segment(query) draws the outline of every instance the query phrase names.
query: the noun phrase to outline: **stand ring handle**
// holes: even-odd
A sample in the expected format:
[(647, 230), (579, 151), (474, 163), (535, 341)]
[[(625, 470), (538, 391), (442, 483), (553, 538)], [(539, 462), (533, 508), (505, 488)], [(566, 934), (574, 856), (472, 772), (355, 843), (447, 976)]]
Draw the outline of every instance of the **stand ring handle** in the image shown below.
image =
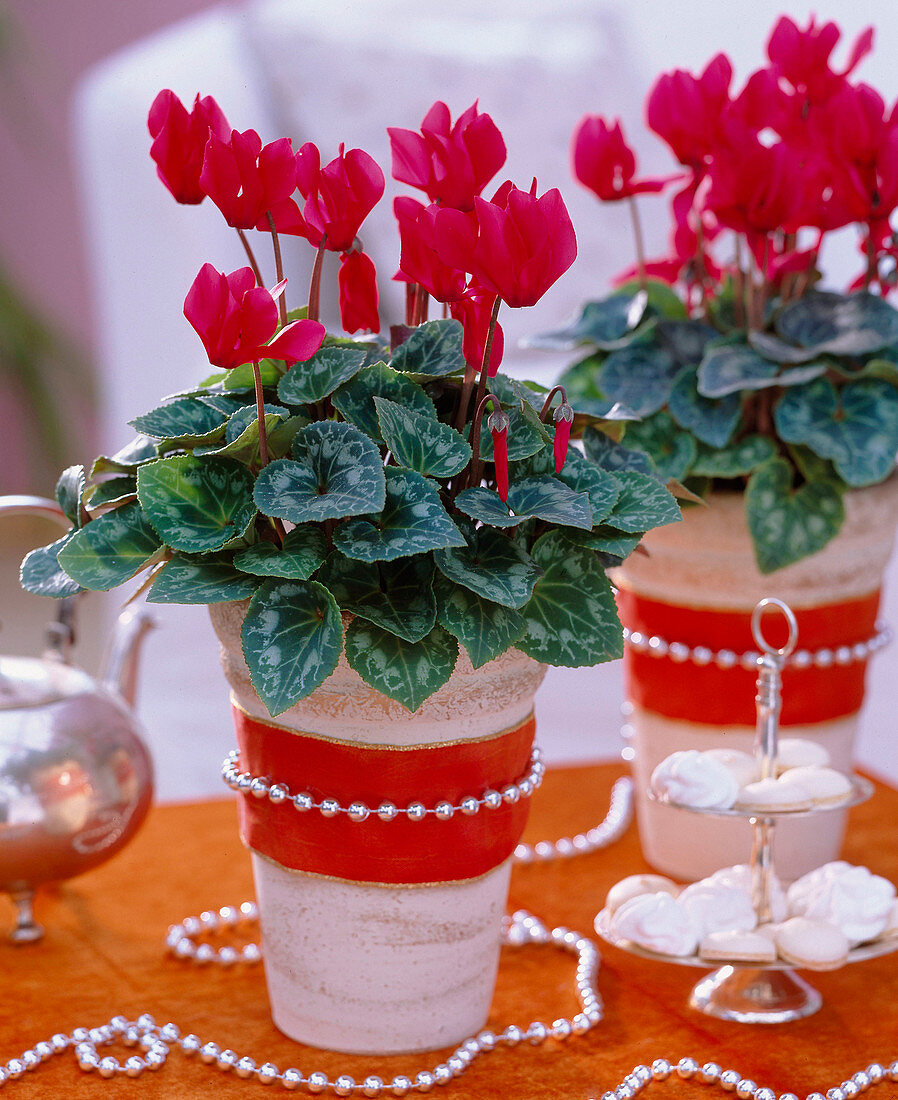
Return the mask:
[[(786, 659), (795, 648), (798, 638), (798, 625), (793, 611), (785, 602), (774, 597), (766, 597), (759, 601), (752, 612), (751, 625), (754, 640), (759, 649), (772, 658)], [(768, 608), (774, 608), (780, 611), (786, 620), (789, 630), (788, 638), (782, 647), (777, 648), (767, 641), (763, 633), (762, 620), (764, 613)]]

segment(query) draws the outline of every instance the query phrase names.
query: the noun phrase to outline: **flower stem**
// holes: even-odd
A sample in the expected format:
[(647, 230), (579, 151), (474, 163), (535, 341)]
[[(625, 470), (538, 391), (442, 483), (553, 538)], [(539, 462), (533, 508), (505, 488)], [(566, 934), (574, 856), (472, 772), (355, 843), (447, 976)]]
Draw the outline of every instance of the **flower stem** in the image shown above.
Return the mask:
[(492, 310), (483, 355), (477, 392), (477, 406), (482, 403), (486, 389), (486, 384), (498, 314), (502, 300), (497, 294)]
[(254, 381), (259, 434), (260, 461), (263, 468), (269, 461), (267, 438), (265, 423), (264, 399), (259, 362), (254, 360), (252, 364)]
[(486, 392), (481, 398), (476, 406), (472, 422), (470, 441), (472, 452), (472, 457), (469, 466), (469, 476), (467, 480), (467, 486), (476, 486), (481, 480), (483, 465), (479, 457), (481, 426), (483, 413), (487, 403), (491, 401), (494, 411), (498, 410), (500, 406), (491, 392)]
[(320, 287), (324, 253), (326, 248), (326, 235), (322, 235), (316, 254), (311, 277), (307, 315), (308, 319), (318, 321), (320, 309)]
[(264, 286), (260, 270), (246, 235), (242, 229), (237, 228), (237, 232), (245, 250), (250, 266), (253, 272), (258, 286)]
[(869, 292), (872, 282), (878, 278), (878, 267), (872, 229), (872, 224), (868, 222), (867, 227), (866, 253), (867, 257), (867, 267), (864, 278), (864, 289)]
[(627, 199), (630, 211), (635, 243), (639, 284), (641, 290), (647, 290), (647, 285), (644, 240), (637, 204), (633, 195), (629, 195)]
[(560, 385), (555, 385), (549, 392), (546, 397), (538, 418), (544, 422), (551, 406), (552, 399), (557, 393), (561, 394), (563, 404), (567, 404), (567, 397), (565, 388)]
[[(284, 277), (282, 258), (279, 240), (274, 221), (270, 212), (266, 212), (266, 216), (268, 221), (272, 238), (277, 282), (279, 284), (283, 281)], [(286, 328), (287, 322), (287, 311), (284, 293), (281, 293), (278, 299), (279, 311), (281, 326)]]

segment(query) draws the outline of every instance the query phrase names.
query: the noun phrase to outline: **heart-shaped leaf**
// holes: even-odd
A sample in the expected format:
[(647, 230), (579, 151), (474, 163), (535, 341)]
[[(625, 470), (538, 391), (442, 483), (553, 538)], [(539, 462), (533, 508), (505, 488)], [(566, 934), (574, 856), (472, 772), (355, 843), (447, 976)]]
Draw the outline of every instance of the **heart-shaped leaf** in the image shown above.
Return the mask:
[(113, 510), (93, 520), (75, 533), (58, 552), (58, 563), (71, 578), (83, 587), (92, 590), (106, 591), (128, 580), (150, 562), (160, 549), (160, 539), (137, 502)]
[(680, 365), (667, 348), (655, 343), (637, 342), (621, 350), (613, 352), (605, 359), (598, 376), (598, 384), (605, 397), (626, 407), (640, 417), (648, 416), (662, 408), (668, 401)]
[(613, 295), (603, 300), (585, 303), (578, 318), (570, 324), (562, 328), (528, 338), (524, 343), (525, 347), (553, 350), (568, 350), (577, 346), (591, 344), (603, 350), (611, 350), (620, 346), (622, 342), (637, 329), (645, 317), (648, 300), (646, 293)]
[(348, 662), (366, 683), (411, 711), (416, 711), (425, 700), (448, 681), (454, 669), (458, 653), (457, 641), (439, 626), (435, 626), (429, 635), (415, 643), (410, 643), (373, 624), (357, 618), (349, 625), (346, 635), (346, 654)]
[(115, 504), (123, 503), (127, 498), (136, 496), (137, 486), (136, 476), (128, 475), (122, 475), (92, 485), (85, 493), (85, 503), (93, 511)]
[(306, 580), (321, 566), (325, 559), (326, 549), (323, 531), (317, 527), (309, 525), (300, 525), (287, 533), (280, 548), (270, 542), (260, 542), (235, 554), (233, 564), (240, 571), (254, 575)]
[(175, 440), (208, 441), (222, 433), (226, 420), (225, 414), (203, 402), (192, 398), (182, 398), (157, 408), (130, 421), (131, 426), (143, 434), (158, 440)]
[(435, 551), (434, 557), (437, 567), (446, 577), (488, 600), (513, 608), (520, 608), (529, 600), (540, 571), (525, 551), (515, 543), (499, 533), (485, 527), (476, 531), (471, 545)]
[(112, 473), (136, 473), (138, 466), (158, 459), (155, 442), (144, 436), (140, 435), (111, 457), (102, 455), (95, 460), (91, 468), (90, 475), (91, 479), (103, 474)]
[(364, 561), (387, 561), (442, 548), (466, 545), (464, 538), (447, 513), (433, 484), (414, 472), (390, 466), (386, 471), (386, 502), (381, 515), (368, 519), (352, 519), (340, 525), (334, 533), (334, 546), (349, 557)]
[(244, 409), (256, 407), (240, 399), (228, 396), (221, 393), (209, 393), (205, 391), (192, 391), (190, 395), (196, 397), (202, 403), (217, 410), (229, 418), (234, 414)]
[(726, 479), (747, 475), (776, 454), (776, 447), (771, 439), (758, 435), (750, 435), (735, 443), (716, 450), (700, 448), (691, 472), (696, 476)]
[[(258, 412), (255, 405), (249, 405), (241, 408), (230, 416), (225, 428), (225, 441), (230, 444), (240, 438), (249, 425), (258, 423)], [(274, 428), (279, 421), (286, 420), (290, 415), (289, 410), (277, 404), (264, 403), (264, 412), (266, 428)]]
[(598, 525), (589, 533), (575, 531), (571, 532), (565, 532), (565, 537), (577, 545), (620, 560), (626, 559), (640, 542), (642, 538), (641, 534), (631, 535), (603, 525)]
[(680, 364), (696, 366), (700, 363), (711, 341), (718, 339), (720, 335), (716, 329), (703, 322), (691, 320), (663, 321), (658, 323), (657, 330), (658, 334)]
[(75, 528), (79, 528), (81, 524), (82, 499), (84, 494), (86, 479), (83, 465), (74, 465), (65, 469), (58, 479), (55, 490), (57, 502), (66, 516)]
[(272, 717), (279, 714), (307, 696), (335, 670), (342, 647), (342, 622), (337, 604), (325, 587), (313, 581), (293, 581), (271, 580), (263, 583), (252, 598), (241, 631), (243, 650), (253, 685)]
[(840, 492), (836, 485), (829, 481), (807, 482), (795, 491), (792, 486), (792, 472), (788, 463), (780, 458), (774, 458), (757, 468), (749, 479), (745, 496), (746, 514), (758, 565), (762, 573), (770, 573), (802, 559), (822, 549), (840, 530), (844, 520), (844, 508)]
[(635, 472), (630, 472), (618, 478), (621, 493), (607, 520), (608, 525), (626, 533), (641, 533), (656, 527), (680, 521), (682, 517), (679, 506), (673, 496), (654, 478)]
[(817, 291), (809, 293), (782, 309), (775, 320), (776, 331), (788, 343), (815, 350), (817, 354), (854, 355), (868, 354), (898, 343), (898, 312), (882, 298), (866, 292), (847, 294)]
[(642, 449), (650, 456), (653, 469), (660, 478), (682, 480), (687, 474), (695, 459), (697, 451), (696, 439), (689, 432), (681, 430), (670, 415), (664, 410), (639, 422), (627, 426), (626, 441)]
[(686, 367), (676, 378), (668, 403), (669, 412), (680, 426), (689, 431), (700, 441), (716, 448), (724, 447), (732, 437), (739, 423), (741, 411), (741, 398), (736, 392), (715, 400), (698, 393), (696, 371), (691, 367)]
[(464, 371), (466, 366), (463, 353), (462, 325), (452, 318), (427, 322), (415, 328), (407, 340), (396, 349), (391, 360), (392, 367), (397, 371), (422, 377), (442, 377)]
[[(247, 363), (230, 370), (222, 378), (221, 383), (225, 391), (232, 392), (253, 392), (255, 385), (252, 363)], [(281, 362), (269, 359), (262, 359), (259, 364), (260, 375), (263, 387), (268, 388), (275, 388), (283, 375), (286, 366)]]
[(701, 362), (698, 372), (698, 392), (706, 398), (722, 398), (743, 390), (757, 390), (775, 386), (791, 386), (805, 383), (825, 373), (827, 368), (823, 362), (782, 370), (777, 363), (770, 362), (745, 344), (740, 342), (723, 344), (710, 348)]
[(438, 618), (441, 626), (458, 639), (467, 652), (474, 668), (479, 668), (505, 651), (519, 639), (524, 629), (524, 620), (520, 612), (484, 599), (469, 589), (454, 584), (441, 575), (435, 585), (438, 604)]
[(583, 435), (584, 450), (589, 461), (604, 469), (613, 473), (619, 471), (632, 470), (648, 475), (655, 473), (651, 457), (640, 450), (629, 448), (611, 438), (606, 434), (598, 429), (590, 426), (585, 429)]
[[(253, 406), (251, 416), (243, 429), (233, 440), (222, 445), (198, 447), (193, 450), (195, 455), (211, 454), (234, 458), (248, 465), (260, 465), (260, 436), (257, 416)], [(309, 423), (308, 417), (300, 416), (289, 416), (285, 419), (282, 414), (269, 411), (264, 416), (268, 446), (269, 458), (282, 457), (290, 451), (294, 437), (301, 428)], [(265, 405), (267, 410), (275, 409), (280, 407)], [(232, 426), (229, 421), (228, 430)]]
[(806, 445), (821, 456), (831, 459), (838, 473), (849, 485), (859, 487), (883, 481), (894, 469), (898, 442), (898, 391), (887, 382), (873, 379), (847, 384), (838, 390), (827, 379), (819, 379), (800, 393), (791, 390), (782, 396), (773, 413), (778, 434), (787, 442)]
[(278, 383), (278, 395), (281, 401), (293, 405), (313, 404), (321, 401), (362, 369), (367, 357), (366, 350), (326, 346), (320, 349), (310, 360), (295, 363)]
[(622, 634), (611, 586), (593, 551), (574, 545), (559, 532), (551, 532), (539, 538), (533, 548), (534, 558), (544, 572), (537, 582), (530, 600), (522, 610), (526, 631), (517, 646), (535, 659), (555, 665), (578, 667), (622, 657), (623, 648)]
[(436, 623), (436, 602), (433, 590), (433, 564), (429, 557), (419, 555), (400, 559), (395, 562), (367, 563), (351, 559), (335, 551), (317, 577), (329, 590), (342, 610), (360, 616), (408, 642), (417, 642), (430, 633)]
[(164, 459), (141, 467), (138, 472), (138, 500), (151, 524), (163, 541), (173, 549), (196, 553), (218, 550), (248, 529), (257, 512), (253, 499), (253, 476), (246, 466), (230, 458), (206, 456), (200, 459), (188, 454)]
[(399, 464), (426, 476), (446, 478), (461, 471), (471, 461), (471, 448), (465, 439), (451, 427), (426, 414), (413, 412), (386, 398), (374, 397), (382, 437)]
[(227, 563), (197, 560), (189, 560), (175, 556), (157, 573), (147, 597), (147, 602), (163, 604), (208, 604), (245, 599), (252, 596), (259, 582), (239, 572)]
[(26, 555), (20, 567), (20, 581), (24, 589), (32, 594), (56, 598), (62, 598), (75, 595), (82, 591), (82, 587), (61, 568), (58, 561), (58, 554), (70, 541), (76, 532), (74, 529), (50, 545), (33, 550)]
[(527, 459), (512, 465), (512, 480), (516, 483), (521, 480), (532, 477), (548, 477), (561, 482), (577, 493), (587, 495), (592, 513), (592, 524), (601, 521), (611, 510), (619, 494), (619, 485), (615, 478), (588, 460), (574, 447), (569, 448), (564, 466), (559, 474), (555, 473), (554, 448), (550, 445), (545, 445), (542, 450)]
[(575, 491), (562, 481), (552, 476), (524, 478), (511, 485), (508, 496), (508, 504), (511, 511), (520, 516), (534, 517), (548, 522), (584, 529), (591, 529), (594, 521), (587, 493)]
[(280, 459), (271, 463), (260, 472), (255, 485), (255, 500), (261, 512), (299, 524), (380, 512), (384, 506), (386, 485), (380, 452), (372, 441), (351, 425), (334, 421), (313, 422), (298, 433), (293, 444), (294, 459)]
[(381, 361), (364, 368), (348, 382), (341, 386), (332, 396), (332, 403), (345, 419), (360, 428), (364, 433), (377, 442), (383, 442), (373, 398), (383, 397), (395, 402), (412, 412), (422, 413), (436, 419), (437, 415), (433, 403), (424, 390), (415, 382), (394, 370)]

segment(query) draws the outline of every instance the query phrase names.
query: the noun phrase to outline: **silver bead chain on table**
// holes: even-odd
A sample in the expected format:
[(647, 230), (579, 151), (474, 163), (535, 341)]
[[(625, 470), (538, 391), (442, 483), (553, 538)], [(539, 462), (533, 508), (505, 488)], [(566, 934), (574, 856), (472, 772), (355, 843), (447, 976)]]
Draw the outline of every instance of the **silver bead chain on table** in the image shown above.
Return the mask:
[[(655, 635), (624, 629), (623, 634), (625, 643), (634, 651), (660, 657), (668, 657), (675, 662), (682, 663), (689, 661), (700, 666), (714, 664), (724, 670), (738, 666), (752, 671), (756, 670), (761, 655), (754, 651), (739, 653), (729, 649), (713, 650), (705, 646), (691, 646), (679, 641), (670, 641)], [(816, 650), (800, 649), (791, 654), (785, 666), (798, 669), (846, 666), (856, 662), (865, 660), (891, 643), (893, 639), (893, 632), (886, 624), (879, 623), (873, 636), (865, 641), (833, 648), (821, 648)]]
[[(354, 801), (345, 806), (333, 798), (316, 799), (306, 790), (294, 794), (286, 784), (239, 769), (239, 750), (231, 750), (223, 761), (221, 771), (223, 782), (232, 789), (278, 805), (290, 804), (300, 813), (316, 811), (328, 819), (344, 813), (354, 822), (364, 822), (373, 814), (382, 821), (389, 822), (404, 817), (412, 821), (420, 821), (431, 815), (446, 822), (456, 814), (475, 815), (483, 809), (490, 810), (530, 797), (541, 785), (546, 770), (539, 748), (533, 747), (529, 773), (499, 790), (488, 789), (479, 796), (465, 796), (458, 801), (440, 800), (432, 808), (417, 800), (404, 807), (397, 807), (392, 801), (382, 801), (375, 810), (362, 801)], [(633, 802), (633, 785), (629, 778), (623, 777), (613, 784), (608, 813), (601, 823), (585, 832), (553, 841), (541, 841), (534, 844), (518, 844), (513, 854), (516, 862), (529, 863), (576, 856), (600, 850), (617, 840), (627, 829), (632, 818)]]

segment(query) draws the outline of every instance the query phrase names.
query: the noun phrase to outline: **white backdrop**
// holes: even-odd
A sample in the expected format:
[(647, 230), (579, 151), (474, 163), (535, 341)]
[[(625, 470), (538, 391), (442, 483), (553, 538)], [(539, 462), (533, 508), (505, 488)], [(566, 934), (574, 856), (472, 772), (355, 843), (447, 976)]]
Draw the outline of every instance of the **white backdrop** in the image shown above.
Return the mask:
[[(212, 206), (178, 207), (155, 177), (144, 120), (157, 90), (170, 86), (187, 102), (198, 92), (216, 95), (234, 127), (259, 129), (266, 141), (282, 134), (317, 142), (328, 160), (341, 140), (367, 148), (390, 174), (385, 125), (416, 127), (431, 101), (443, 97), (456, 115), (476, 97), (502, 128), (510, 153), (506, 172), (524, 187), (535, 174), (541, 188), (561, 186), (577, 229), (581, 252), (573, 269), (535, 309), (504, 317), (510, 350), (519, 336), (563, 322), (586, 296), (604, 294), (611, 276), (633, 259), (627, 224), (616, 209), (603, 207), (570, 180), (567, 164), (569, 134), (584, 111), (621, 116), (647, 173), (670, 171), (666, 149), (641, 127), (642, 103), (657, 72), (676, 67), (698, 70), (721, 48), (731, 56), (740, 80), (762, 62), (764, 43), (782, 0), (641, 0), (493, 1), (458, 0), (451, 5), (393, 0), (264, 0), (211, 10), (108, 59), (85, 79), (74, 107), (73, 127), (93, 269), (98, 360), (103, 366), (104, 445), (114, 449), (131, 437), (125, 422), (155, 405), (162, 395), (192, 384), (208, 372), (198, 339), (180, 314), (186, 290), (203, 261), (228, 271), (244, 263), (243, 249)], [(220, 793), (218, 763), (233, 740), (226, 692), (210, 627), (202, 608), (157, 608), (160, 629), (148, 644), (139, 706), (157, 764), (159, 795), (170, 800)], [(617, 753), (622, 692), (619, 663), (588, 670), (550, 670), (537, 707), (541, 743), (552, 761), (588, 760)], [(878, 27), (877, 50), (859, 72), (891, 101), (898, 91), (898, 10), (893, 0), (866, 0), (865, 4), (820, 3), (816, 14), (841, 22), (849, 40), (869, 21)], [(898, 742), (892, 732), (898, 653), (893, 648), (875, 662), (860, 749), (863, 764), (898, 778)], [(380, 269), (382, 293), (398, 261), (390, 208), (386, 200), (362, 234)], [(507, 361), (515, 372), (548, 379), (563, 360), (509, 350)], [(642, 203), (652, 254), (663, 250), (667, 228), (663, 205), (650, 199)], [(831, 248), (828, 259), (834, 284), (857, 269), (851, 240)], [(309, 256), (292, 246), (286, 259), (296, 286), (304, 287)], [(898, 567), (893, 560), (884, 615), (898, 621)], [(393, 287), (383, 312), (390, 320), (400, 317), (399, 296)], [(807, 11), (793, 9), (796, 20), (806, 22)]]

